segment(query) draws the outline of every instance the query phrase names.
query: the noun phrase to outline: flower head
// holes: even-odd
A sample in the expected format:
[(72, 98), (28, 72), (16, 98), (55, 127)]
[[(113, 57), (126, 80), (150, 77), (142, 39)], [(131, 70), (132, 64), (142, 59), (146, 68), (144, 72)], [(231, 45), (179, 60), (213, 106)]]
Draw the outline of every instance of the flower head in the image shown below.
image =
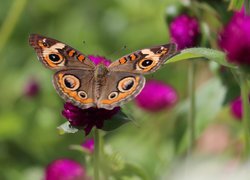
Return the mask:
[(230, 106), (231, 110), (232, 115), (236, 118), (239, 119), (243, 118), (242, 117), (242, 102), (240, 97), (239, 97), (235, 99), (231, 102)]
[(38, 95), (38, 94), (40, 90), (39, 84), (38, 84), (37, 80), (33, 79), (29, 79), (24, 88), (24, 95), (28, 97), (33, 97), (37, 95)]
[(200, 34), (200, 31), (199, 24), (196, 18), (188, 16), (189, 15), (184, 14), (183, 15), (177, 16), (170, 24), (170, 34), (173, 41), (174, 42), (178, 45), (178, 49), (181, 50), (181, 49), (193, 47), (197, 45)]
[(68, 159), (60, 159), (54, 161), (48, 165), (45, 171), (45, 180), (79, 180), (88, 179), (84, 168), (78, 162)]
[[(232, 115), (237, 119), (241, 120), (243, 115), (241, 114), (243, 113), (242, 110), (243, 106), (242, 108), (242, 101), (241, 97), (237, 97), (237, 98), (233, 100), (230, 104), (230, 107)], [(250, 102), (250, 95), (249, 97), (249, 104)]]
[(227, 54), (227, 58), (229, 62), (241, 65), (250, 65), (250, 50), (249, 52), (250, 46), (250, 36), (249, 32), (250, 26), (250, 16), (246, 16), (243, 12), (238, 12), (234, 14), (229, 23), (225, 26), (219, 37), (219, 45)]
[(138, 105), (140, 107), (146, 110), (151, 111), (159, 111), (166, 108), (172, 107), (177, 101), (178, 97), (176, 92), (171, 86), (159, 81), (153, 80), (151, 80), (147, 82), (144, 88), (141, 92), (136, 98), (136, 102)]
[(94, 108), (82, 109), (75, 106), (70, 103), (66, 102), (64, 106), (64, 110), (62, 111), (62, 115), (69, 121), (72, 126), (79, 127), (83, 127), (86, 135), (88, 135), (93, 127), (100, 129), (103, 127), (105, 119), (106, 120), (108, 120), (112, 118), (112, 116), (113, 116), (120, 111), (120, 107), (115, 107), (114, 109), (110, 110)]
[(85, 141), (82, 145), (83, 148), (87, 150), (91, 153), (95, 152), (94, 151), (94, 139), (93, 138), (89, 139), (85, 140)]
[(109, 66), (111, 63), (111, 61), (107, 59), (106, 58), (101, 56), (96, 56), (90, 55), (87, 57), (97, 65), (101, 63), (102, 63), (106, 66)]

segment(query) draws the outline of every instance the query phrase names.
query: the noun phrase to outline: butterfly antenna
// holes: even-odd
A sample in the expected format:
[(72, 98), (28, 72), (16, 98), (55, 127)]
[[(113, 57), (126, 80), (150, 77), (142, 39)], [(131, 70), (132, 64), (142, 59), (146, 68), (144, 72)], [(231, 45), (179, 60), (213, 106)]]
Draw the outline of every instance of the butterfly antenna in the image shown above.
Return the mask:
[(107, 56), (109, 57), (113, 56), (113, 55), (118, 53), (119, 52), (124, 50), (128, 48), (127, 47), (125, 44), (123, 47), (117, 50), (116, 50)]

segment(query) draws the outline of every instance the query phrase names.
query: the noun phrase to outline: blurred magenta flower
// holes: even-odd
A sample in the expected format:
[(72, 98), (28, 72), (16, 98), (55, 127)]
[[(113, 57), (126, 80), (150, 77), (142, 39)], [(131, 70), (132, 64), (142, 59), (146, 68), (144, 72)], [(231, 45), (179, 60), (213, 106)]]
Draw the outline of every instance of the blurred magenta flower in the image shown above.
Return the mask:
[(24, 90), (24, 95), (27, 97), (34, 97), (39, 94), (40, 88), (38, 81), (33, 78), (30, 79), (30, 81), (29, 79), (25, 85)]
[(62, 115), (69, 121), (72, 126), (84, 128), (85, 134), (88, 135), (94, 126), (95, 127), (99, 129), (102, 129), (105, 120), (109, 120), (110, 119), (116, 114), (120, 111), (120, 107), (115, 107), (114, 109), (110, 110), (94, 108), (82, 109), (75, 106), (70, 103), (66, 102), (64, 106), (64, 110), (62, 111)]
[(242, 102), (240, 97), (239, 97), (235, 99), (231, 102), (230, 106), (232, 115), (236, 118), (238, 119), (242, 119)]
[(243, 11), (241, 12), (236, 12), (233, 16), (229, 22), (224, 28), (221, 33), (220, 32), (218, 43), (219, 41), (219, 45), (227, 54), (227, 58), (229, 62), (234, 63), (240, 65), (250, 65), (250, 32), (249, 34), (250, 26), (250, 16), (248, 16), (244, 15)]
[(48, 165), (45, 171), (45, 180), (87, 180), (88, 178), (86, 174), (85, 170), (78, 162), (68, 159), (60, 159), (54, 161)]
[(153, 80), (149, 80), (145, 85), (144, 89), (141, 92), (135, 99), (138, 106), (145, 110), (154, 112), (162, 110), (166, 108), (170, 108), (171, 107), (177, 102), (178, 98), (177, 93), (171, 86), (159, 81)]
[(195, 18), (185, 14), (183, 14), (174, 18), (173, 20), (170, 24), (170, 35), (172, 39), (172, 41), (176, 43), (178, 45), (178, 49), (181, 50), (185, 48), (188, 48), (196, 46), (198, 42), (200, 35), (200, 29), (198, 20)]
[[(230, 105), (231, 112), (233, 116), (237, 119), (241, 120), (243, 115), (242, 108), (242, 102), (241, 97), (238, 97), (232, 101)], [(249, 97), (249, 103), (250, 101), (250, 95)]]
[(107, 59), (106, 58), (101, 56), (96, 56), (90, 55), (87, 57), (97, 65), (101, 63), (102, 63), (106, 66), (109, 66), (111, 63), (111, 61)]
[(92, 138), (88, 139), (86, 139), (84, 143), (82, 145), (83, 148), (87, 150), (91, 153), (95, 152), (94, 151), (94, 139)]

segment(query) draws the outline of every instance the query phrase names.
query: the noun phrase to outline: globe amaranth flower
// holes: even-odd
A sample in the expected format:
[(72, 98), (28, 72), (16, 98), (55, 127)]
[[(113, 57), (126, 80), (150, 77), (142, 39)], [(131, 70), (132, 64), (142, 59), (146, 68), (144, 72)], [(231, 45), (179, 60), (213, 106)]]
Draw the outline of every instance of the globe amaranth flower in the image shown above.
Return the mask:
[(60, 159), (54, 161), (48, 165), (45, 171), (45, 180), (85, 180), (89, 179), (86, 174), (86, 172), (84, 168), (78, 162), (68, 159)]
[(101, 63), (102, 63), (106, 66), (109, 66), (111, 63), (111, 61), (106, 59), (106, 58), (101, 56), (97, 56), (89, 55), (88, 58), (97, 65)]
[(224, 28), (222, 31), (219, 36), (218, 42), (220, 47), (227, 53), (227, 58), (229, 62), (234, 63), (240, 65), (250, 65), (250, 35), (249, 31), (250, 27), (250, 16), (246, 16), (243, 12), (236, 12), (229, 22)]
[(170, 35), (173, 42), (174, 42), (178, 45), (178, 49), (181, 50), (185, 48), (188, 48), (196, 46), (198, 43), (200, 35), (200, 29), (199, 24), (196, 18), (190, 16), (185, 14), (183, 14), (174, 18), (172, 22), (170, 24)]
[(148, 111), (152, 111), (153, 112), (162, 110), (168, 108), (172, 107), (177, 101), (178, 99), (177, 93), (171, 86), (159, 81), (153, 80), (149, 80), (145, 85), (144, 89), (141, 92), (135, 99), (138, 106)]
[(87, 150), (91, 153), (95, 152), (94, 151), (94, 139), (92, 138), (88, 139), (86, 139), (84, 143), (82, 145), (83, 148)]
[(70, 103), (65, 103), (64, 108), (63, 112), (62, 110), (62, 115), (68, 120), (71, 125), (76, 127), (83, 128), (85, 132), (86, 135), (88, 135), (94, 126), (95, 127), (99, 129), (102, 129), (105, 120), (109, 120), (110, 119), (116, 114), (120, 111), (120, 107), (115, 107), (114, 109), (110, 110), (94, 108), (82, 109), (75, 106)]
[(26, 84), (25, 83), (24, 91), (24, 95), (27, 97), (34, 97), (39, 94), (40, 88), (39, 83), (36, 81), (38, 80), (36, 80), (32, 78), (33, 79), (28, 80)]
[[(243, 109), (242, 101), (241, 97), (237, 97), (237, 98), (233, 100), (230, 104), (230, 106), (231, 112), (234, 117), (239, 120), (241, 120), (243, 115), (243, 112), (242, 107)], [(249, 97), (249, 104), (250, 102), (250, 95)]]

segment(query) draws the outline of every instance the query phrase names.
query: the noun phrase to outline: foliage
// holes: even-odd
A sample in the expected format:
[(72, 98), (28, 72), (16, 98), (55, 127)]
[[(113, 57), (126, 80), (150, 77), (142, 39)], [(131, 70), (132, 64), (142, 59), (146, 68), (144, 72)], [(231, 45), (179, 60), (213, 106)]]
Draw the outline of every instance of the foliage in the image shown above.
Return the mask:
[[(36, 55), (28, 44), (28, 38), (30, 33), (39, 33), (63, 41), (87, 54), (104, 56), (109, 59), (114, 60), (130, 52), (157, 44), (164, 44), (170, 41), (166, 24), (165, 10), (171, 6), (185, 7), (185, 11), (190, 10), (193, 15), (199, 15), (203, 37), (201, 37), (200, 47), (185, 49), (179, 52), (167, 61), (165, 66), (151, 76), (147, 76), (147, 79), (158, 79), (174, 87), (178, 93), (179, 101), (174, 108), (155, 113), (146, 112), (131, 102), (122, 107), (123, 111), (112, 118), (118, 122), (114, 124), (106, 123), (103, 129), (108, 131), (120, 127), (116, 131), (100, 132), (104, 136), (103, 149), (103, 160), (106, 173), (116, 179), (161, 179), (169, 174), (177, 161), (186, 155), (189, 143), (188, 134), (187, 117), (190, 98), (187, 92), (187, 67), (192, 60), (196, 62), (195, 94), (196, 98), (196, 118), (197, 144), (205, 129), (212, 124), (222, 124), (226, 126), (231, 136), (230, 143), (221, 153), (215, 154), (228, 159), (238, 160), (238, 154), (242, 152), (243, 136), (242, 124), (230, 115), (228, 102), (232, 96), (227, 90), (234, 87), (227, 83), (227, 87), (220, 79), (221, 73), (218, 65), (213, 69), (209, 64), (208, 59), (229, 68), (237, 75), (239, 68), (235, 65), (229, 64), (224, 53), (216, 45), (218, 31), (230, 16), (230, 12), (225, 11), (225, 2), (221, 2), (214, 8), (211, 1), (195, 1), (195, 6), (191, 7), (172, 0), (162, 1), (125, 0), (119, 1), (100, 0), (96, 1), (64, 0), (60, 1), (38, 0), (12, 0), (0, 2), (0, 73), (1, 77), (0, 110), (0, 180), (21, 179), (19, 180), (42, 179), (45, 167), (54, 160), (66, 157), (77, 161), (84, 165), (89, 175), (93, 174), (93, 155), (81, 149), (80, 145), (85, 138), (83, 131), (70, 127), (61, 114), (63, 107), (63, 102), (56, 93), (51, 82), (52, 72), (44, 68), (36, 59)], [(39, 86), (39, 91), (33, 96), (27, 96), (25, 88), (30, 79), (35, 79)], [(230, 9), (239, 9), (243, 2), (231, 0)], [(240, 94), (239, 88), (235, 88), (236, 94)], [(62, 132), (73, 132), (61, 136)], [(222, 18), (213, 18), (220, 14)], [(223, 8), (223, 13), (217, 10)], [(197, 151), (196, 145), (193, 152)], [(228, 81), (234, 81), (229, 77)], [(59, 132), (55, 129), (59, 126)], [(132, 119), (131, 123), (126, 123)], [(126, 45), (126, 49), (122, 48)]]

